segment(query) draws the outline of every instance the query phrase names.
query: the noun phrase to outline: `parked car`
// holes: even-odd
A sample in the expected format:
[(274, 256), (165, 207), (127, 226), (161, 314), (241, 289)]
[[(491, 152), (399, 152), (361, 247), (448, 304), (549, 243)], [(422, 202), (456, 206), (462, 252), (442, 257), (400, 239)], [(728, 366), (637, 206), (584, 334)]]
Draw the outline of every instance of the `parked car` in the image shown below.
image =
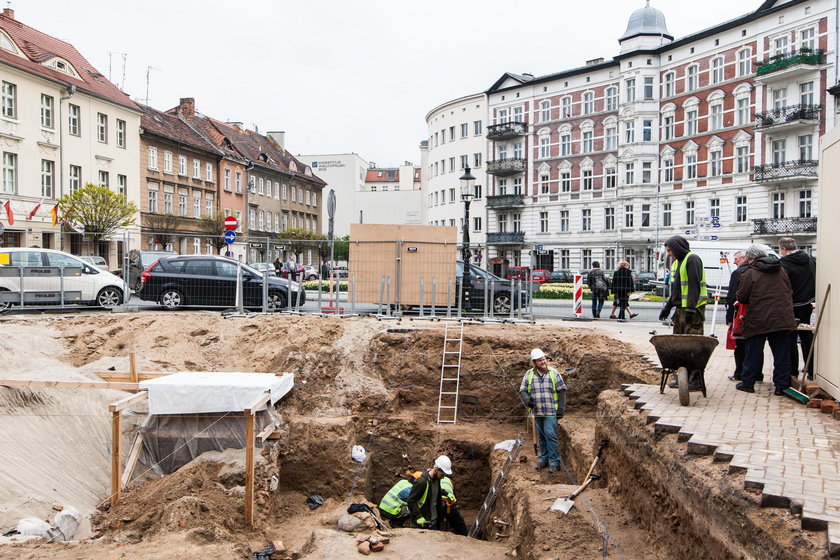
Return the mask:
[(305, 304), (305, 293), (298, 283), (275, 277), (267, 276), (254, 268), (223, 256), (209, 255), (177, 255), (160, 258), (143, 272), (141, 278), (141, 288), (137, 295), (144, 300), (157, 302), (168, 309), (176, 309), (185, 306), (216, 306), (229, 308), (236, 306), (237, 267), (242, 266), (243, 303), (245, 307), (255, 308), (263, 306), (263, 281), (268, 281), (268, 310), (276, 311), (286, 307), (291, 289), (294, 304)]
[(340, 280), (349, 279), (349, 272), (347, 266), (335, 266), (332, 271), (334, 279)]
[(77, 257), (83, 261), (102, 270), (109, 271), (108, 265), (104, 257), (96, 255), (84, 255)]
[(651, 272), (640, 272), (636, 277), (634, 281), (634, 289), (637, 291), (649, 291), (655, 288), (653, 282), (656, 278), (655, 274)]
[(527, 280), (530, 271), (529, 267), (521, 266), (512, 266), (508, 267), (505, 273), (505, 279), (512, 280)]
[(537, 270), (533, 270), (531, 276), (531, 280), (540, 284), (546, 283), (548, 278), (549, 272), (548, 270), (538, 269)]
[(574, 283), (574, 277), (573, 273), (569, 270), (557, 270), (549, 272), (545, 283)]
[[(49, 270), (45, 270), (43, 275), (23, 277), (24, 302), (36, 305), (57, 305), (61, 303), (60, 296), (62, 289), (65, 293), (65, 304), (75, 304), (92, 305), (110, 309), (124, 302), (128, 290), (122, 279), (106, 271), (100, 269), (68, 253), (49, 249), (23, 248), (0, 248), (0, 266), (29, 267), (69, 267), (81, 269), (79, 275), (69, 274), (62, 277)], [(0, 292), (21, 292), (21, 277), (16, 276), (0, 276)], [(8, 309), (12, 305), (20, 301), (18, 293), (0, 298), (0, 310)], [(67, 301), (68, 296), (75, 295), (78, 299)]]
[(249, 266), (269, 276), (277, 276), (275, 268), (273, 263), (267, 263), (262, 262), (258, 263), (251, 263)]
[[(510, 313), (512, 303), (515, 307), (524, 307), (528, 305), (528, 291), (519, 289), (518, 294), (514, 294), (511, 280), (503, 279), (477, 266), (470, 264), (471, 283), (470, 296), (470, 310), (477, 311), (483, 310), (485, 306), (485, 285), (489, 295), (492, 287), (492, 308), (494, 313), (501, 314), (506, 314)], [(463, 278), (464, 264), (461, 260), (457, 261), (456, 275), (459, 280)], [(461, 295), (460, 292), (457, 296), (458, 305), (460, 305)]]
[(320, 276), (319, 270), (315, 267), (310, 265), (304, 265), (305, 272), (304, 273), (304, 279), (308, 281), (318, 279)]
[[(142, 272), (161, 257), (173, 256), (178, 255), (172, 251), (146, 251), (132, 250), (128, 252), (129, 262), (129, 275), (128, 284), (133, 291), (137, 292), (140, 288), (140, 279)], [(123, 275), (123, 270), (117, 269), (113, 273), (121, 278)]]

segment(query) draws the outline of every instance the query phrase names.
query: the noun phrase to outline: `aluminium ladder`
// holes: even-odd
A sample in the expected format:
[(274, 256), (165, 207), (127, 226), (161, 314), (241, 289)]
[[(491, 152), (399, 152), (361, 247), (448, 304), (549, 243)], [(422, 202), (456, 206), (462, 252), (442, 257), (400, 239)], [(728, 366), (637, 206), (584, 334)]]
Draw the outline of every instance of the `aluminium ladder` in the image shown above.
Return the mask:
[(463, 344), (463, 337), (464, 327), (462, 322), (455, 325), (446, 324), (445, 328), (441, 370), (441, 374), (437, 421), (439, 423), (457, 423), (457, 418), (460, 378), (461, 359)]

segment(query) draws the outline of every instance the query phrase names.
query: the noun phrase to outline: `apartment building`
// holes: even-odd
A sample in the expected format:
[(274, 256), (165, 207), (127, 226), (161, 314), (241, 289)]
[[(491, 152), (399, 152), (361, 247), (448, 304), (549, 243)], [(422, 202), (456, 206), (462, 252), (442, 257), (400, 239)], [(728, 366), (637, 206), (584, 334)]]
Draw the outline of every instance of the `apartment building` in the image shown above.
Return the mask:
[(632, 12), (625, 33), (619, 37), (620, 52), (612, 60), (594, 59), (577, 68), (541, 77), (505, 73), (486, 91), (488, 111), (486, 172), (489, 176), (486, 196), (488, 256), (498, 274), (511, 265), (529, 264), (546, 269), (589, 269), (594, 259), (610, 270), (624, 257), (635, 270), (653, 270), (662, 241), (672, 234), (745, 246), (752, 241), (773, 244), (782, 236), (796, 236), (803, 247), (812, 247), (816, 240), (817, 192), (817, 145), (820, 135), (836, 124), (836, 101), (830, 89), (836, 82), (836, 6), (828, 0), (764, 1), (754, 12), (677, 40), (668, 32), (664, 14), (650, 5)]
[(378, 167), (372, 162), (366, 171), (363, 190), (355, 194), (355, 202), (359, 223), (371, 223), (417, 225), (421, 225), (422, 189), (422, 169), (407, 161), (403, 165), (396, 167)]

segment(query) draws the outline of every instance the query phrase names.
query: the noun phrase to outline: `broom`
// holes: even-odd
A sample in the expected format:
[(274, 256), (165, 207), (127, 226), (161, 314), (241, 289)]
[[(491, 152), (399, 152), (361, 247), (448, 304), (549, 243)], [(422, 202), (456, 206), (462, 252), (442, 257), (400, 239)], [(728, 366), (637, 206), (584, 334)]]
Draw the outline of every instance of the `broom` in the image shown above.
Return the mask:
[[(824, 308), (828, 299), (831, 287), (830, 283), (826, 286), (826, 291), (820, 307), (820, 312), (817, 318), (817, 322), (815, 327), (813, 340), (801, 372), (802, 374), (802, 380), (800, 383), (800, 388), (804, 387), (804, 383), (806, 378), (808, 369), (814, 352), (814, 348), (816, 344), (818, 332), (823, 315)], [(788, 387), (782, 391), (786, 396), (803, 404), (807, 404), (811, 400), (809, 396), (791, 387)]]

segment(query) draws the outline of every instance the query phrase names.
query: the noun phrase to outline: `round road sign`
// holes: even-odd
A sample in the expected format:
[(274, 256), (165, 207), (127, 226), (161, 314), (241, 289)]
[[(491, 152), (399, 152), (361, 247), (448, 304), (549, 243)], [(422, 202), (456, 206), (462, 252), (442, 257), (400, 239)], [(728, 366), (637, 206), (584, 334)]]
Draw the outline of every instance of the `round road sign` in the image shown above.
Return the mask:
[(230, 245), (234, 243), (236, 239), (236, 234), (234, 231), (230, 230), (225, 232), (224, 237), (225, 242)]
[(233, 216), (227, 216), (224, 220), (224, 225), (225, 229), (230, 230), (234, 230), (238, 227), (238, 223), (237, 219)]

